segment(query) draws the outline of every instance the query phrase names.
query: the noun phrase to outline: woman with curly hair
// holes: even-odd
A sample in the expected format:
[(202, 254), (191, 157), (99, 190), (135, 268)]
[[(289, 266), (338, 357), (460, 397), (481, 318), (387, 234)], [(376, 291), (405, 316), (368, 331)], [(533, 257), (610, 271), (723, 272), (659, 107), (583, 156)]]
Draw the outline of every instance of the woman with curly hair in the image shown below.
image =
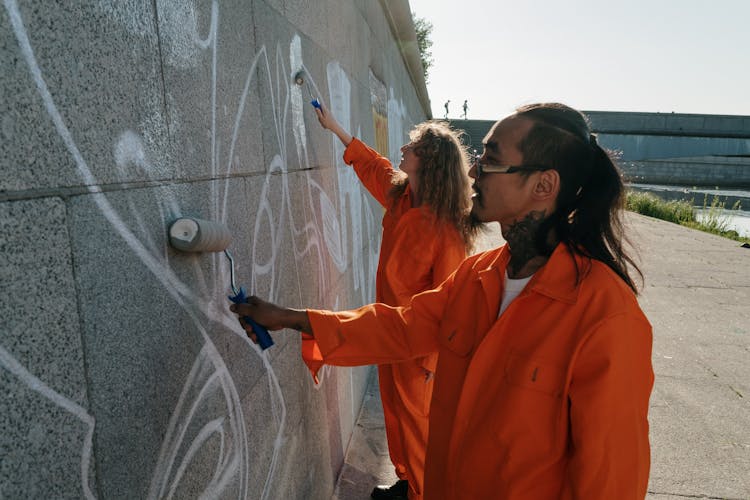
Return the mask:
[[(436, 287), (454, 271), (472, 249), (478, 226), (471, 217), (471, 194), (467, 154), (459, 139), (458, 133), (443, 122), (423, 122), (410, 131), (410, 142), (401, 147), (402, 155), (398, 170), (385, 158), (343, 129), (328, 109), (323, 106), (316, 110), (321, 125), (335, 134), (346, 147), (343, 161), (352, 166), (365, 187), (384, 208), (382, 241), (376, 280), (376, 301), (393, 306), (408, 305), (413, 295)], [(379, 382), (390, 456), (399, 479), (392, 487), (375, 487), (371, 498), (421, 498), (433, 374), (437, 364), (437, 354), (432, 355), (378, 366)], [(313, 351), (318, 352), (310, 339), (303, 349), (308, 366), (314, 371), (323, 363), (338, 365), (336, 356), (314, 360)]]

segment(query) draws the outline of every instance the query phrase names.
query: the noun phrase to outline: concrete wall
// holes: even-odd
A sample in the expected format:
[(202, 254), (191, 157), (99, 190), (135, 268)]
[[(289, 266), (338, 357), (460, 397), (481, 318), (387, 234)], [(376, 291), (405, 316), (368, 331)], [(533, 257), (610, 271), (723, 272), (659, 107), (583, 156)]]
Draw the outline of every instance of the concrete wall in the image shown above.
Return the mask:
[(699, 157), (697, 158), (680, 158), (661, 160), (633, 161), (621, 161), (620, 164), (629, 182), (636, 183), (697, 186), (717, 186), (749, 189), (750, 185), (750, 157)]
[(620, 152), (622, 160), (629, 161), (637, 161), (653, 159), (662, 159), (692, 157), (714, 155), (718, 156), (737, 155), (743, 155), (750, 156), (750, 138), (732, 138), (710, 137), (680, 136), (633, 134), (621, 134), (599, 133), (599, 142), (606, 147)]
[(620, 152), (622, 161), (634, 161), (705, 156), (750, 155), (750, 117), (737, 115), (710, 115), (698, 114), (585, 111), (593, 129), (597, 134), (602, 145)]
[[(617, 153), (620, 166), (631, 182), (683, 185), (696, 185), (744, 188), (750, 186), (750, 117), (740, 116), (584, 111), (601, 145)], [(480, 153), (482, 149), (481, 141), (495, 122), (486, 120), (452, 120), (452, 125), (466, 132), (465, 142)]]
[(304, 68), (313, 92), (334, 110), (343, 125), (367, 141), (374, 141), (369, 71), (386, 85), (389, 150), (395, 152), (413, 123), (423, 120), (427, 112), (404, 62), (387, 1), (354, 0), (154, 1), (50, 2), (6, 0), (0, 8), (0, 279), (0, 498), (321, 498), (330, 497), (361, 402), (368, 369), (328, 368), (315, 387), (299, 358), (300, 339), (290, 331), (275, 335), (276, 345), (264, 353), (249, 342), (228, 310), (229, 268), (222, 254), (180, 254), (167, 245), (167, 226), (183, 214), (224, 222), (232, 230), (238, 282), (262, 297), (297, 307), (350, 308), (373, 300), (382, 213), (341, 160), (342, 148), (317, 122), (306, 91), (293, 83), (292, 75)]
[(600, 133), (625, 134), (640, 134), (682, 136), (750, 138), (750, 116), (734, 115), (717, 115), (677, 113), (622, 112), (610, 111), (584, 111), (591, 122), (592, 128)]

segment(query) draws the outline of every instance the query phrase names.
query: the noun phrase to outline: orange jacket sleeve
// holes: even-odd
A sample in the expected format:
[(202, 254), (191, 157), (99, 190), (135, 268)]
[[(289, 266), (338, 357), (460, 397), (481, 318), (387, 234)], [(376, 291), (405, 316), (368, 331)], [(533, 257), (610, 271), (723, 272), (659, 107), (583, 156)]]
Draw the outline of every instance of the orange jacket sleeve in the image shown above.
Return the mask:
[(438, 333), (440, 321), (444, 314), (444, 309), (452, 282), (452, 276), (440, 288), (424, 292), (413, 297), (411, 304), (405, 307), (393, 307), (378, 303), (365, 306), (355, 310), (338, 312), (315, 310), (306, 310), (321, 354), (327, 364), (342, 366), (354, 366), (390, 363), (424, 356), (438, 351)]
[(357, 175), (367, 190), (382, 206), (386, 207), (388, 202), (387, 196), (392, 184), (391, 183), (395, 170), (388, 159), (380, 155), (357, 138), (353, 138), (352, 142), (348, 145), (344, 153), (344, 159), (345, 163), (352, 165)]
[(604, 320), (579, 349), (570, 384), (570, 411), (573, 454), (568, 474), (570, 498), (598, 498), (643, 499), (647, 492), (650, 458), (648, 435), (648, 400), (654, 380), (651, 361), (652, 328), (644, 318), (631, 315), (618, 315)]

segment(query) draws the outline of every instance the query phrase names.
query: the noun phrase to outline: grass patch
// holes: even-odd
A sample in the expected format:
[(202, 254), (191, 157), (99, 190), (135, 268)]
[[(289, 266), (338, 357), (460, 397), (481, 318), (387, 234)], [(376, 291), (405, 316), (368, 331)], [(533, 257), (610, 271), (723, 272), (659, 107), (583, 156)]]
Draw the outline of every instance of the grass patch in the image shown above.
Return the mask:
[[(740, 236), (737, 231), (728, 229), (729, 219), (724, 213), (726, 202), (722, 202), (718, 196), (714, 196), (710, 203), (707, 194), (703, 201), (703, 207), (706, 211), (700, 221), (692, 203), (688, 201), (665, 201), (650, 193), (628, 191), (626, 199), (626, 209), (648, 216), (657, 218), (745, 243), (750, 243), (750, 238)], [(732, 206), (730, 210), (736, 210), (740, 208), (739, 201)]]

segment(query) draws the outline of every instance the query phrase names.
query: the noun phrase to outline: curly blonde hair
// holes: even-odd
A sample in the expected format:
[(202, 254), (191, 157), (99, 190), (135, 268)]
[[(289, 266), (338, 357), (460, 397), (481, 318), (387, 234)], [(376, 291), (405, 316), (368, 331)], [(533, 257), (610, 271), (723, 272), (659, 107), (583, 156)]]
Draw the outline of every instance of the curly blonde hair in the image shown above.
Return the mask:
[[(451, 128), (448, 123), (440, 121), (428, 121), (415, 126), (409, 134), (414, 153), (419, 159), (421, 167), (417, 170), (419, 195), (423, 204), (429, 207), (435, 214), (439, 220), (447, 222), (456, 227), (463, 239), (468, 251), (472, 250), (479, 226), (478, 222), (471, 216), (471, 193), (470, 180), (468, 176), (469, 164), (467, 151), (460, 139), (461, 132)], [(410, 183), (406, 174), (400, 173), (394, 176), (389, 197), (394, 206), (401, 197)]]

